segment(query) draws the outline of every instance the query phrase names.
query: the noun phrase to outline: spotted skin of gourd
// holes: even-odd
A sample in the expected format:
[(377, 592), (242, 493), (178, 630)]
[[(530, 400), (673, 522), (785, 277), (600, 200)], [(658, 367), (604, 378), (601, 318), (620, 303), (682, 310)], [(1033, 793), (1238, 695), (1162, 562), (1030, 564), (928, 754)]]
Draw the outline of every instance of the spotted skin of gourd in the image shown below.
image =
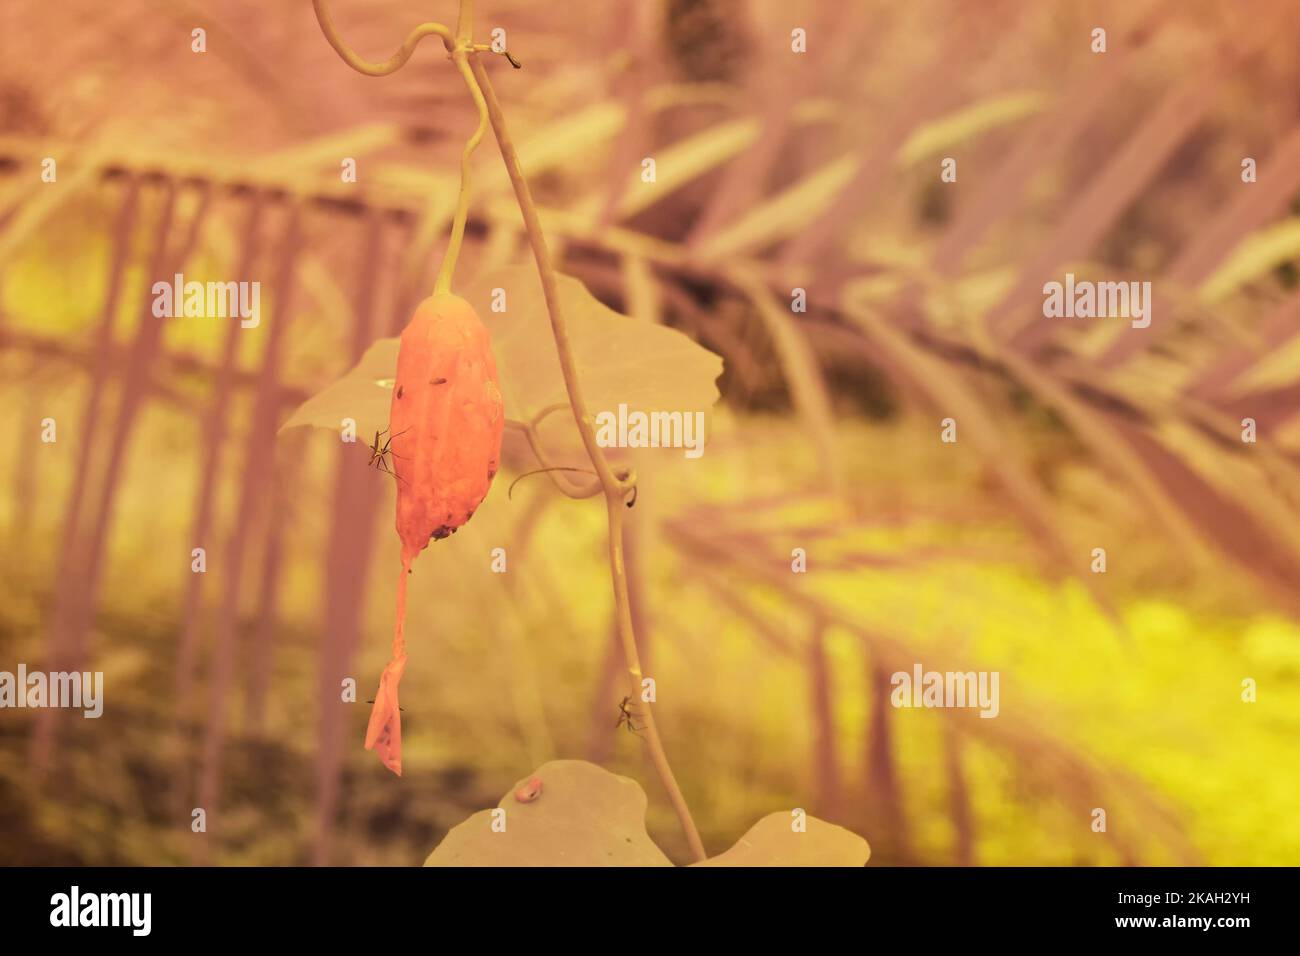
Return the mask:
[(401, 775), (401, 733), (398, 687), (406, 662), (404, 633), (407, 581), (413, 561), (429, 542), (449, 536), (470, 519), (486, 495), (498, 469), (505, 413), (488, 331), (467, 301), (445, 292), (423, 300), (401, 335), (389, 427), (397, 492), (396, 526), (402, 545), (392, 659), (383, 672), (366, 734), (366, 749), (375, 749), (386, 767)]

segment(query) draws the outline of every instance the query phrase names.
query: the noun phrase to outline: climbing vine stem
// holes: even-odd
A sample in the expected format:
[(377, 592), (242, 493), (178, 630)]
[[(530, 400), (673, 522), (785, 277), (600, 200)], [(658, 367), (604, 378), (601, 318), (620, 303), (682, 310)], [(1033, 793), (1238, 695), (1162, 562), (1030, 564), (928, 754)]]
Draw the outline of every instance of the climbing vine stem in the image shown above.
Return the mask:
[(642, 718), (646, 750), (680, 821), (692, 856), (698, 862), (707, 856), (687, 804), (668, 762), (650, 704), (642, 701), (642, 672), (632, 621), (623, 549), (624, 499), (635, 490), (635, 476), (630, 470), (616, 475), (598, 442), (572, 355), (555, 272), (533, 198), (508, 131), (502, 111), (483, 63), (475, 56), (471, 62), (524, 222), (528, 238), (536, 261), (569, 400), (582, 440), (605, 493), (608, 520), (609, 560), (616, 607), (617, 627), (626, 665), (632, 709)]

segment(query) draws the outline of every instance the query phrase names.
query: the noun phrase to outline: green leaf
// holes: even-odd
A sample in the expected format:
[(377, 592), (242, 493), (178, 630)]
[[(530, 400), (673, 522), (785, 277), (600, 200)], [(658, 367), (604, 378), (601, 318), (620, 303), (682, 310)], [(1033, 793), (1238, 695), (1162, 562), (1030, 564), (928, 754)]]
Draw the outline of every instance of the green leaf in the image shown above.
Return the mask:
[(845, 829), (810, 816), (806, 816), (806, 831), (794, 832), (791, 813), (778, 811), (763, 817), (731, 849), (694, 866), (745, 867), (817, 867), (821, 866), (860, 867), (867, 863), (871, 850), (866, 840)]
[[(619, 404), (627, 404), (628, 411), (709, 412), (719, 396), (715, 383), (722, 370), (722, 359), (676, 330), (619, 314), (598, 302), (578, 279), (560, 274), (557, 285), (579, 379), (592, 416), (607, 411), (617, 414)], [(493, 270), (460, 292), (490, 329), (508, 420), (525, 423), (549, 407), (569, 405), (539, 277), (531, 266), (516, 266)], [(354, 418), (363, 437), (387, 426), (397, 351), (397, 338), (375, 341), (354, 369), (300, 406), (280, 429), (309, 425), (337, 430), (343, 418)], [(579, 437), (570, 411), (562, 409), (546, 418), (543, 436), (547, 444), (573, 445)], [(493, 312), (497, 288), (504, 291), (505, 312)]]
[[(672, 866), (671, 862), (650, 839), (645, 829), (646, 795), (636, 781), (613, 774), (586, 761), (562, 760), (549, 762), (511, 788), (497, 806), (505, 811), (503, 831), (493, 830), (493, 810), (482, 810), (451, 830), (425, 862), (425, 866)], [(542, 781), (541, 793), (531, 802), (520, 802), (515, 794), (535, 776)]]
[(293, 427), (310, 426), (339, 430), (344, 418), (355, 419), (360, 437), (367, 438), (373, 433), (387, 428), (395, 380), (398, 338), (384, 338), (373, 343), (354, 367), (340, 379), (305, 401), (280, 428), (279, 433)]
[[(680, 331), (622, 315), (599, 302), (577, 278), (559, 274), (557, 286), (580, 384), (592, 415), (616, 410), (622, 402), (632, 411), (709, 411), (718, 397), (715, 381), (722, 371), (722, 358), (700, 347)], [(461, 292), (491, 330), (508, 418), (525, 422), (550, 406), (569, 403), (538, 272), (528, 265), (491, 270)], [(497, 288), (504, 292), (505, 312), (492, 312)], [(555, 417), (572, 418), (565, 412)]]

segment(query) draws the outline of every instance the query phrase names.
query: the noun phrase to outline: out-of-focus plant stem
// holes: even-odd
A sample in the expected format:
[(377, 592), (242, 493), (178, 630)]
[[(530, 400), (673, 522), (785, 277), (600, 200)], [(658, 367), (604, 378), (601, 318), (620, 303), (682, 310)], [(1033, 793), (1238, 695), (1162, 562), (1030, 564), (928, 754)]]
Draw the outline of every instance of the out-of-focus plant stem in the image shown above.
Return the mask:
[(642, 700), (642, 672), (632, 622), (623, 549), (623, 522), (626, 496), (636, 487), (634, 474), (616, 475), (595, 437), (594, 425), (576, 371), (557, 287), (556, 275), (534, 202), (506, 126), (502, 111), (482, 62), (476, 56), (471, 63), (510, 179), (512, 183), (538, 269), (569, 400), (582, 440), (605, 494), (609, 528), (609, 561), (616, 605), (618, 629), (626, 661), (631, 709), (643, 720), (645, 742), (649, 758), (663, 784), (684, 831), (690, 851), (696, 862), (707, 856), (687, 804), (669, 764), (655, 721), (652, 707)]

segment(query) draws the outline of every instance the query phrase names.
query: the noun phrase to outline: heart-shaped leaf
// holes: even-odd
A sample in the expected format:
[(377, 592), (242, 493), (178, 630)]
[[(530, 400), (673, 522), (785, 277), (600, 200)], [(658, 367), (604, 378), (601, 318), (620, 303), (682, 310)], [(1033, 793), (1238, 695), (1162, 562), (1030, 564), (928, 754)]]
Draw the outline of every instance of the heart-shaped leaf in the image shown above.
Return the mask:
[(850, 831), (810, 816), (802, 817), (806, 827), (798, 832), (793, 828), (794, 818), (791, 813), (775, 812), (762, 818), (730, 850), (695, 865), (727, 867), (862, 867), (869, 860), (871, 850), (867, 841)]
[[(708, 412), (719, 397), (715, 382), (722, 370), (722, 359), (699, 346), (681, 332), (654, 323), (621, 315), (595, 299), (579, 279), (559, 274), (557, 286), (578, 376), (591, 413), (616, 412), (620, 403), (639, 411)], [(463, 294), (488, 325), (501, 374), (508, 418), (525, 422), (547, 408), (568, 402), (547, 308), (536, 270), (521, 265), (494, 270), (477, 279)], [(502, 304), (505, 311), (495, 312), (492, 306)]]
[(371, 344), (358, 363), (341, 378), (309, 398), (295, 410), (279, 431), (301, 426), (311, 426), (339, 430), (345, 418), (355, 420), (359, 434), (367, 439), (374, 433), (387, 428), (396, 373), (399, 338), (393, 337), (380, 339)]
[(585, 761), (562, 760), (549, 762), (511, 788), (498, 804), (498, 810), (482, 810), (452, 829), (424, 863), (429, 866), (672, 866), (669, 860), (650, 839), (645, 829), (646, 795), (638, 784)]

